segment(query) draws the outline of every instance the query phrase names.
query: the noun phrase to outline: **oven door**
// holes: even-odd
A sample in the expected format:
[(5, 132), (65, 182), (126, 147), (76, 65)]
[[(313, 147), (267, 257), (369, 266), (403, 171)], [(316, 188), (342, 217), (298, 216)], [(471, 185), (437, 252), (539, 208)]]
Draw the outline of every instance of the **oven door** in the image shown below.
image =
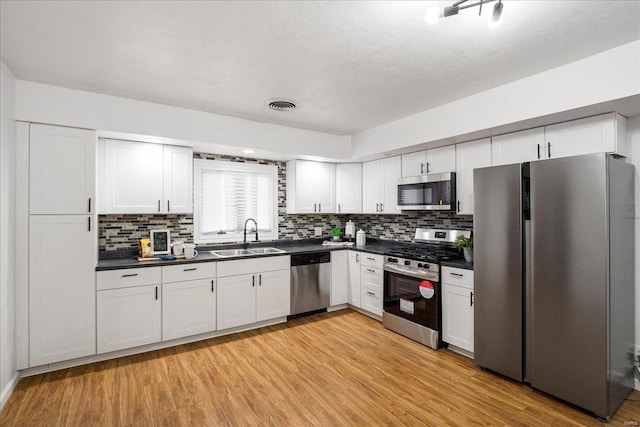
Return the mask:
[(440, 312), (440, 286), (438, 282), (426, 280), (389, 271), (384, 271), (384, 311), (397, 316), (405, 318), (411, 321), (427, 327), (435, 331), (439, 331), (441, 315)]

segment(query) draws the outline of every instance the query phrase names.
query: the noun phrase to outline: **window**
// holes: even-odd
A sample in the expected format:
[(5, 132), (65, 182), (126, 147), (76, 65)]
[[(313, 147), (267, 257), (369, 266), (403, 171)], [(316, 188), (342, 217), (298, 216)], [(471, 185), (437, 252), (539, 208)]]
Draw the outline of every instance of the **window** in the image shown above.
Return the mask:
[[(242, 241), (245, 221), (252, 217), (257, 223), (260, 240), (276, 240), (278, 235), (277, 196), (277, 183), (278, 175), (277, 166), (221, 161), (195, 159), (194, 164), (194, 237), (196, 243), (212, 243), (233, 242)], [(254, 231), (249, 235), (249, 230), (254, 230), (254, 224), (250, 221), (247, 225), (247, 239), (255, 240)]]

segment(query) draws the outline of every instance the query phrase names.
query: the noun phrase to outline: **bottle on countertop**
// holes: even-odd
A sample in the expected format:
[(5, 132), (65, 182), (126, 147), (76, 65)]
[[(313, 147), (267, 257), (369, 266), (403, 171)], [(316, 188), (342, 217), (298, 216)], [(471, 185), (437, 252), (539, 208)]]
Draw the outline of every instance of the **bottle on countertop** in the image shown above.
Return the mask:
[(356, 234), (356, 245), (359, 246), (364, 246), (366, 243), (366, 234), (361, 228)]

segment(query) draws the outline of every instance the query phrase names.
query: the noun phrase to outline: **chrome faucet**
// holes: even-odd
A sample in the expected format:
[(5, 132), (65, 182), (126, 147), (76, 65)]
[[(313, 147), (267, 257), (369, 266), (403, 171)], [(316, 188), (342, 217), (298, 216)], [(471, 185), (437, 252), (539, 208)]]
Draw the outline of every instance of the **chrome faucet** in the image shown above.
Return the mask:
[(253, 218), (249, 218), (245, 221), (244, 226), (244, 232), (243, 247), (245, 250), (248, 246), (247, 239), (247, 223), (252, 220), (255, 225), (255, 241), (257, 242), (259, 241), (258, 236), (258, 228), (257, 223)]

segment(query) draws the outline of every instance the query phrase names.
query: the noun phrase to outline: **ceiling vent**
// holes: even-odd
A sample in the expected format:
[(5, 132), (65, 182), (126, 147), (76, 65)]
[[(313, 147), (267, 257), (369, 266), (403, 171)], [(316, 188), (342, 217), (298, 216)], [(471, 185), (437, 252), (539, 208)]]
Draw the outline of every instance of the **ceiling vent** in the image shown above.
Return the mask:
[(280, 100), (277, 99), (273, 100), (268, 100), (267, 102), (270, 109), (278, 111), (290, 111), (295, 109), (296, 107), (295, 103), (291, 102), (292, 101)]

